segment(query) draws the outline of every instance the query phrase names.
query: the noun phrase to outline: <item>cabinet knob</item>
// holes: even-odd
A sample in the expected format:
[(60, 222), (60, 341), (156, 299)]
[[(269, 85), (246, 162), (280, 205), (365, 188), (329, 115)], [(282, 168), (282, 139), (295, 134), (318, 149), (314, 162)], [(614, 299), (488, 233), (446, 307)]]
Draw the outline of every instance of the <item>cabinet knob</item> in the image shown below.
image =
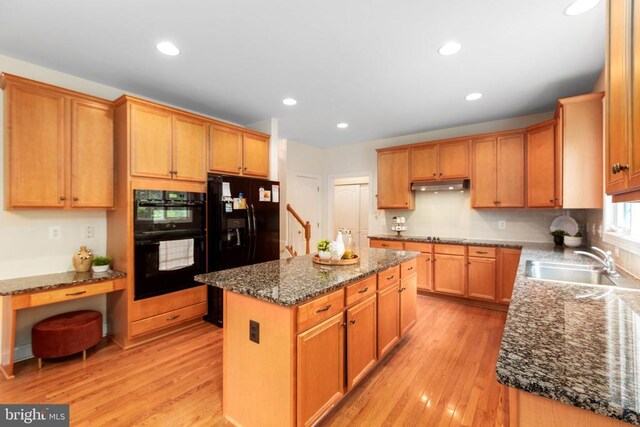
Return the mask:
[(554, 199), (550, 199), (549, 201), (550, 203), (554, 203)]
[(237, 170), (238, 168), (238, 171), (240, 171), (242, 170), (242, 166), (238, 166)]
[(248, 171), (246, 170), (249, 168), (245, 167), (243, 169), (244, 171)]
[(72, 201), (77, 201), (80, 199), (78, 197), (74, 197), (73, 196)]
[(350, 322), (350, 324), (354, 325), (356, 322), (356, 320), (355, 319), (351, 319)]
[(433, 173), (434, 178), (437, 174), (435, 173)]
[(440, 173), (439, 172), (439, 176), (442, 176), (444, 174)]
[(61, 201), (65, 201), (66, 199), (66, 197), (64, 196), (60, 196), (59, 199)]
[(621, 172), (626, 171), (629, 169), (629, 164), (623, 165), (619, 163), (615, 163), (612, 167), (612, 170), (613, 174), (617, 174)]

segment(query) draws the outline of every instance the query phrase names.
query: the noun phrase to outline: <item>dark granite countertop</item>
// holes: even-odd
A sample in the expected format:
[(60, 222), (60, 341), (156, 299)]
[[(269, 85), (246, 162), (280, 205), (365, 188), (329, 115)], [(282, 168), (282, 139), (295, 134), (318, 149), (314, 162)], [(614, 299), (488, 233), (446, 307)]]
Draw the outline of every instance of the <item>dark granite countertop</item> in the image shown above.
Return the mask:
[(312, 262), (312, 255), (299, 256), (284, 260), (273, 261), (195, 276), (196, 281), (270, 302), (285, 306), (291, 306), (301, 303), (314, 297), (336, 289), (419, 256), (419, 252), (387, 250), (381, 249), (368, 249), (360, 252), (360, 263), (352, 265), (340, 266), (319, 265)]
[(118, 271), (111, 270), (103, 273), (94, 273), (90, 271), (85, 273), (78, 273), (74, 271), (59, 273), (0, 280), (0, 296), (12, 295), (30, 292), (43, 291), (52, 289), (84, 284), (93, 283), (122, 278), (126, 277), (126, 274)]
[(411, 242), (441, 244), (448, 244), (474, 246), (486, 246), (510, 248), (516, 249), (521, 248), (523, 244), (522, 242), (501, 240), (493, 240), (481, 239), (467, 238), (448, 240), (445, 237), (438, 241), (429, 240), (429, 238), (425, 236), (416, 236), (404, 235), (400, 236), (383, 234), (385, 235), (371, 235), (367, 237), (371, 239), (396, 241)]
[[(578, 285), (543, 282), (526, 278), (524, 273), (526, 260), (534, 260), (579, 263), (591, 263), (589, 259), (574, 254), (572, 249), (558, 250), (549, 245), (523, 243), (523, 249), (496, 367), (498, 381), (508, 386), (640, 426), (640, 371), (636, 369), (640, 362), (640, 291), (614, 287)], [(626, 277), (637, 286), (639, 282)]]

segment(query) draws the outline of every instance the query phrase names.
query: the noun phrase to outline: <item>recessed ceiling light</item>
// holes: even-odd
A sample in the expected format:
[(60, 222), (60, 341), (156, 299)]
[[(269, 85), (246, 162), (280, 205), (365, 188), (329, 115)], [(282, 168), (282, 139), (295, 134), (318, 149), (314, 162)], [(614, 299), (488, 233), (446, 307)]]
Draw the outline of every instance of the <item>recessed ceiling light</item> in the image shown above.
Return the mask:
[(474, 101), (479, 99), (482, 98), (483, 95), (482, 94), (478, 92), (474, 92), (467, 95), (465, 98), (468, 101)]
[(564, 13), (569, 16), (579, 15), (593, 9), (599, 4), (600, 0), (575, 0), (565, 9)]
[(172, 43), (167, 41), (163, 41), (165, 42), (161, 42), (156, 45), (157, 50), (166, 55), (171, 56), (176, 56), (180, 54), (180, 50)]
[(438, 51), (440, 55), (446, 56), (453, 55), (459, 52), (461, 48), (462, 47), (460, 43), (454, 41), (450, 41), (440, 47)]
[(348, 128), (348, 123), (344, 122), (340, 122), (342, 123), (338, 123), (337, 126), (338, 128), (343, 129)]
[(283, 105), (292, 106), (297, 104), (297, 100), (292, 98), (286, 98), (282, 100)]

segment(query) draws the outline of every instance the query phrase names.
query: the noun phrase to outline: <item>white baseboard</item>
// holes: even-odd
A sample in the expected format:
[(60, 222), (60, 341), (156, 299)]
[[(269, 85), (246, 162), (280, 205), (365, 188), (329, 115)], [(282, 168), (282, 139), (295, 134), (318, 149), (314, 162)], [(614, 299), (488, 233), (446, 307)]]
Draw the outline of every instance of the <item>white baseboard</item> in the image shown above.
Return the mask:
[[(15, 347), (14, 354), (14, 362), (18, 362), (24, 360), (29, 359), (34, 357), (32, 353), (31, 342), (29, 342)], [(104, 338), (107, 334), (107, 323), (103, 321), (102, 332)]]

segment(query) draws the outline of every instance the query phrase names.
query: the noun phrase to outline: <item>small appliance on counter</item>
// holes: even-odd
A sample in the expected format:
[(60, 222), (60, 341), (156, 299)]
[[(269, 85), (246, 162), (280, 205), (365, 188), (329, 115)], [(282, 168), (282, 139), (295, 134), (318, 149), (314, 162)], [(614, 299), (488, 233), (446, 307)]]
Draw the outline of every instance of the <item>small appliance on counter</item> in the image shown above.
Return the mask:
[(394, 216), (392, 219), (394, 224), (391, 228), (391, 230), (397, 232), (397, 236), (399, 237), (403, 231), (407, 231), (407, 229), (406, 224), (405, 226), (406, 221), (405, 217), (398, 217)]

